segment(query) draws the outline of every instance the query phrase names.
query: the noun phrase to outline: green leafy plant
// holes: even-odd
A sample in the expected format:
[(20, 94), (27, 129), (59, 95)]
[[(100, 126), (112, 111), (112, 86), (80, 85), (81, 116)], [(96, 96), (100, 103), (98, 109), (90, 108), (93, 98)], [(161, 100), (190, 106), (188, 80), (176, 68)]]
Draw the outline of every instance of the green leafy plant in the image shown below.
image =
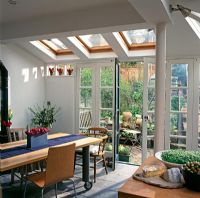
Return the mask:
[(118, 151), (119, 155), (130, 155), (130, 148), (128, 146), (120, 145), (119, 144)]
[(112, 144), (106, 144), (105, 149), (107, 151), (112, 151)]
[(161, 158), (165, 161), (173, 163), (183, 164), (187, 164), (186, 163), (195, 161), (200, 162), (200, 152), (198, 151), (187, 151), (178, 149), (176, 150), (169, 150), (162, 153)]
[(55, 118), (57, 114), (60, 110), (60, 108), (59, 108), (54, 105), (52, 106), (50, 102), (46, 102), (48, 103), (46, 104), (41, 107), (38, 105), (34, 106), (33, 108), (29, 107), (29, 109), (33, 115), (32, 122), (36, 127), (52, 127), (52, 125), (56, 120)]

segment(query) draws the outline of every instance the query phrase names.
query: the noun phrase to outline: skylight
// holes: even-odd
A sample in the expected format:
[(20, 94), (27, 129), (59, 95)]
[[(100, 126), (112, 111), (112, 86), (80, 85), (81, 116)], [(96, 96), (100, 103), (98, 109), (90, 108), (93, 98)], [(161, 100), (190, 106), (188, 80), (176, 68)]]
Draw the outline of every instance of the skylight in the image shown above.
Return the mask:
[(48, 39), (50, 40), (44, 39), (46, 40), (40, 40), (41, 43), (47, 47), (56, 55), (69, 55), (74, 53), (68, 49), (64, 44), (64, 43), (59, 40), (60, 39), (54, 38), (52, 39)]
[(90, 53), (106, 52), (111, 51), (112, 51), (112, 49), (107, 42), (103, 37), (101, 34), (91, 34), (89, 35), (82, 35), (77, 37), (77, 38), (85, 47)]
[(119, 32), (126, 45), (129, 50), (147, 49), (154, 49), (155, 47), (155, 39), (156, 41), (154, 30), (152, 29), (140, 29), (138, 30), (131, 30), (120, 32)]

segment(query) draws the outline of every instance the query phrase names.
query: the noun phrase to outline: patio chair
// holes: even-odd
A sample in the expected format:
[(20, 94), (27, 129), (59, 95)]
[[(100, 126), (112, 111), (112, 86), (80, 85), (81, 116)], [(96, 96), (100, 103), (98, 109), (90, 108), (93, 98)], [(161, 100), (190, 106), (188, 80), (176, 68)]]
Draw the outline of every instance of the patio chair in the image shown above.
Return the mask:
[(46, 168), (46, 171), (42, 172), (40, 172), (27, 176), (27, 179), (25, 184), (24, 195), (23, 197), (25, 198), (26, 194), (27, 186), (27, 182), (28, 180), (35, 184), (38, 187), (42, 189), (41, 192), (42, 198), (43, 198), (44, 189), (49, 186), (54, 185), (55, 185), (55, 194), (57, 198), (57, 183), (62, 181), (65, 180), (71, 180), (73, 183), (74, 190), (75, 196), (76, 198), (76, 193), (75, 184), (72, 178), (74, 175), (74, 164), (75, 148), (75, 144), (69, 144), (69, 145), (53, 147), (50, 147), (48, 152)]
[[(93, 168), (94, 168), (94, 184), (96, 181), (96, 170), (97, 164), (101, 163), (102, 161), (105, 169), (106, 174), (108, 174), (107, 168), (105, 160), (105, 151), (104, 151), (106, 143), (108, 139), (108, 130), (106, 128), (100, 127), (92, 127), (87, 129), (89, 130), (83, 135), (97, 137), (102, 139), (102, 140), (98, 145), (94, 145), (90, 146), (90, 157), (93, 158), (93, 166), (90, 167)], [(82, 155), (82, 150), (78, 150), (77, 149), (76, 154), (81, 155)], [(76, 164), (79, 165), (81, 164)]]
[(81, 112), (80, 115), (80, 121), (79, 128), (83, 130), (84, 129), (86, 129), (91, 126), (92, 122), (92, 118), (91, 111), (83, 111), (85, 112)]

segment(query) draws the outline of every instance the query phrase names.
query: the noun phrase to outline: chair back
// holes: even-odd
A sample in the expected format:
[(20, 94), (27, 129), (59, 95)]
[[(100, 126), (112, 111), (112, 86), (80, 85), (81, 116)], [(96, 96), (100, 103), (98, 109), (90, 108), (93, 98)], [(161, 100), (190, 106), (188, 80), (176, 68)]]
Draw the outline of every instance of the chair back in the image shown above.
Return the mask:
[(106, 145), (108, 139), (108, 135), (105, 135), (101, 137), (102, 141), (99, 143), (98, 156), (100, 154), (104, 154), (105, 145)]
[(90, 137), (90, 135), (96, 137), (100, 136), (104, 136), (108, 134), (108, 130), (106, 128), (100, 127), (91, 127), (89, 128), (88, 129), (88, 133), (87, 133)]
[(80, 115), (80, 121), (79, 128), (81, 129), (85, 129), (91, 126), (92, 122), (92, 118), (91, 113), (90, 111), (83, 111), (85, 112), (81, 112)]
[(21, 140), (25, 139), (25, 132), (24, 134), (25, 129), (23, 128), (13, 128), (7, 127), (6, 129), (7, 131), (9, 142), (12, 142)]
[(65, 146), (51, 147), (49, 148), (46, 166), (46, 172), (45, 181), (45, 185), (49, 185), (54, 184), (69, 178), (73, 177), (74, 173), (74, 166), (75, 148), (75, 144), (70, 144)]

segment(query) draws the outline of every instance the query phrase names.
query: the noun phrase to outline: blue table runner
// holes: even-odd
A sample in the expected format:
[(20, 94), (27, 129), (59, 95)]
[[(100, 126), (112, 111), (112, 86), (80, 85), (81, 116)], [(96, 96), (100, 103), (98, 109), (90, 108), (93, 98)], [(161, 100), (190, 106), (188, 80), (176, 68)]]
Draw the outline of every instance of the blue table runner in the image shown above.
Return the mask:
[(12, 157), (19, 155), (24, 154), (38, 150), (43, 149), (49, 147), (55, 146), (61, 144), (70, 142), (81, 139), (86, 138), (88, 137), (86, 136), (85, 136), (73, 134), (74, 135), (70, 135), (56, 138), (48, 140), (48, 145), (41, 146), (33, 149), (29, 148), (27, 148), (27, 145), (24, 145), (11, 148), (2, 150), (0, 150), (0, 159), (4, 159)]

